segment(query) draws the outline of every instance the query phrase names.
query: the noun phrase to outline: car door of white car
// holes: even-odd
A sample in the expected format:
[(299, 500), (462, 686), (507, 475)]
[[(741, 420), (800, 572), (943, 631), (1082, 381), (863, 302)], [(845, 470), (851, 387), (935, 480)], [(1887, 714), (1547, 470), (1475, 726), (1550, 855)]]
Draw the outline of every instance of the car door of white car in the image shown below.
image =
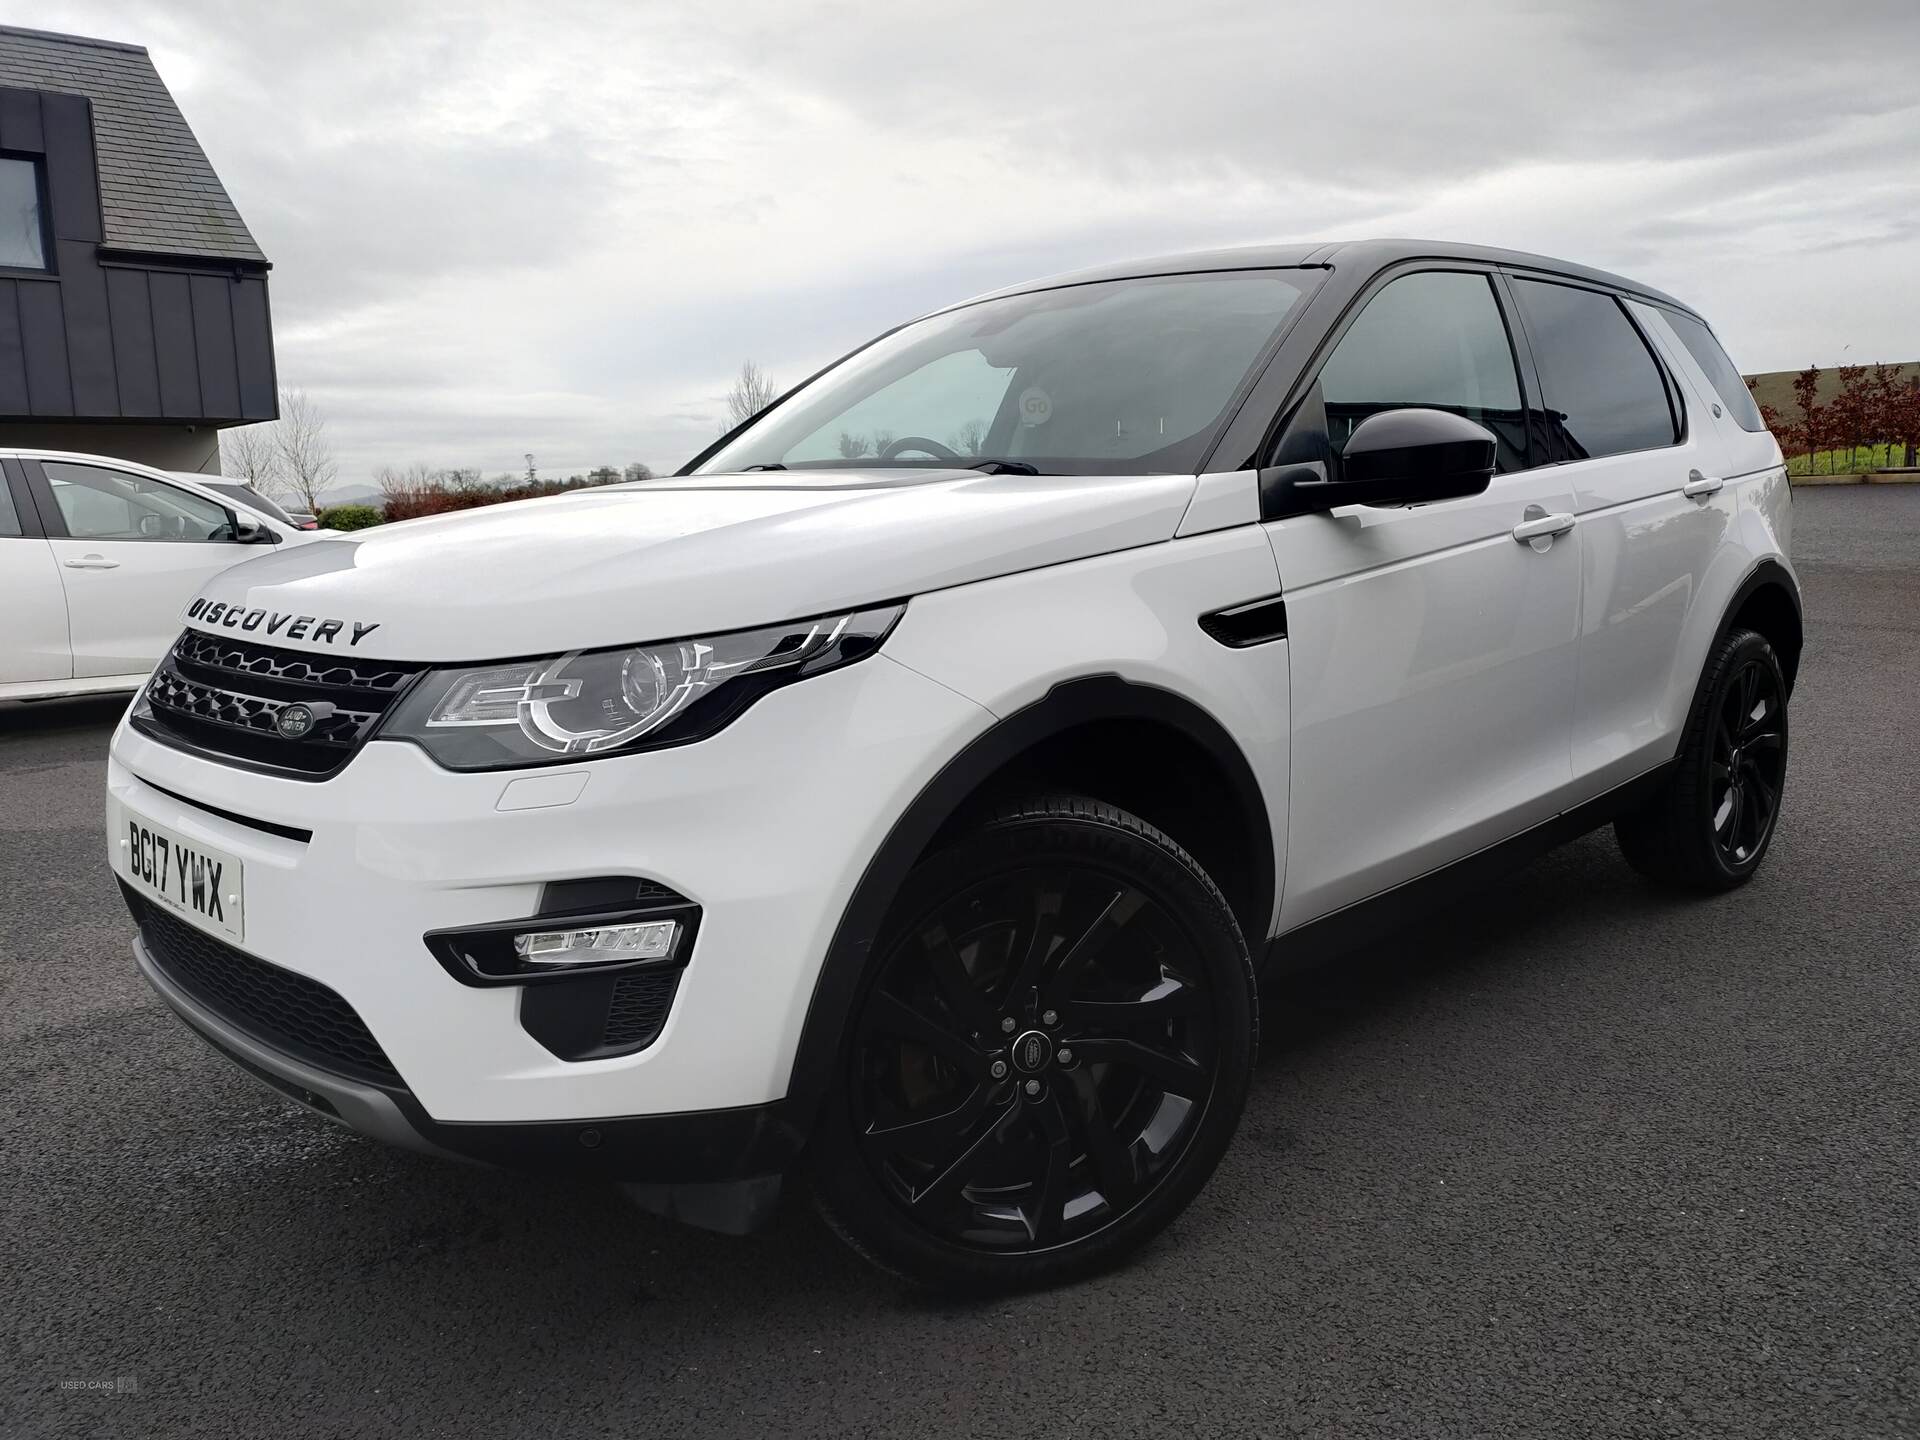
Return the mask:
[(1503, 281), (1486, 266), (1398, 273), (1376, 288), (1334, 344), (1290, 426), (1323, 424), (1334, 456), (1359, 420), (1382, 410), (1423, 405), (1462, 414), (1496, 433), (1500, 471), (1483, 494), (1415, 507), (1347, 507), (1267, 522), (1287, 605), (1292, 713), (1291, 794), (1282, 926), (1290, 928), (1424, 874), (1557, 814), (1568, 790), (1580, 590), (1579, 542), (1569, 481), (1561, 468), (1542, 464), (1540, 426), (1530, 422), (1532, 376), (1507, 315)]
[(1584, 566), (1583, 620), (1572, 756), (1577, 797), (1595, 797), (1671, 758), (1698, 680), (1697, 665), (1681, 642), (1710, 563), (1731, 532), (1733, 495), (1722, 488), (1727, 457), (1698, 397), (1698, 416), (1690, 416), (1686, 388), (1663, 363), (1621, 299), (1606, 291), (1544, 276), (1514, 275), (1511, 283), (1538, 372), (1580, 528)]
[(7, 687), (70, 679), (73, 673), (68, 634), (66, 603), (57, 564), (48, 541), (41, 535), (37, 512), (16, 461), (0, 462), (0, 489), (0, 695), (7, 693)]
[(143, 473), (78, 462), (27, 459), (30, 483), (37, 466), (50, 546), (65, 590), (75, 678), (137, 675), (152, 669), (180, 630), (182, 609), (208, 577), (258, 551), (235, 540), (231, 513), (214, 501)]

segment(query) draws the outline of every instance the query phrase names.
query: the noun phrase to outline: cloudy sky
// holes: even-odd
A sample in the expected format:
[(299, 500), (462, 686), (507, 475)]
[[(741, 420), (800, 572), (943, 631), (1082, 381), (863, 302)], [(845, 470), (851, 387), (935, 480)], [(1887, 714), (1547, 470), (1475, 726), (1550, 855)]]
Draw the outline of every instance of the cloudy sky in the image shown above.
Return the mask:
[(0, 19), (145, 44), (270, 259), (280, 374), (324, 407), (347, 482), (389, 462), (519, 469), (528, 450), (547, 474), (639, 460), (676, 467), (714, 434), (730, 374), (749, 356), (787, 383), (899, 318), (994, 286), (1107, 259), (1218, 244), (1412, 234), (1536, 249), (1626, 272), (1704, 307), (1744, 370), (1920, 354), (1920, 2), (1861, 0), (1344, 4), (927, 3), (649, 3), (432, 4), (359, 0), (0, 0)]

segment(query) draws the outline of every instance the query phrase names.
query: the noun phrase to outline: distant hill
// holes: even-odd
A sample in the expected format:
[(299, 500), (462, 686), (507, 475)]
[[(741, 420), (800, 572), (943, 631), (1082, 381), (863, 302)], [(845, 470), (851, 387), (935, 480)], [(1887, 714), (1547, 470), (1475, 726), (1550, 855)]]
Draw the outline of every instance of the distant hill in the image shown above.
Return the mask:
[[(1798, 371), (1764, 373), (1745, 377), (1752, 383), (1757, 401), (1786, 416), (1798, 415), (1798, 408), (1792, 386)], [(1839, 367), (1824, 367), (1817, 391), (1817, 399), (1823, 403), (1830, 402), (1837, 394), (1839, 386)], [(1905, 378), (1920, 375), (1920, 361), (1903, 363), (1896, 367)]]
[(318, 498), (323, 508), (351, 504), (378, 504), (383, 498), (383, 492), (377, 487), (364, 484), (344, 486), (321, 492)]

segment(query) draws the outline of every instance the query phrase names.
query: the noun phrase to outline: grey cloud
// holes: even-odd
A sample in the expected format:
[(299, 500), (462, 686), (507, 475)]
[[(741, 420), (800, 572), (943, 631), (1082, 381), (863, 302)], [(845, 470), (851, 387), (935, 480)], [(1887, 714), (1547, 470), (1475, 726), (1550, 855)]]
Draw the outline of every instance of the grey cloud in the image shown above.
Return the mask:
[(1748, 368), (1782, 368), (1840, 352), (1920, 359), (1920, 297), (1906, 278), (1920, 262), (1920, 108), (1901, 70), (1920, 49), (1920, 5), (1871, 0), (1822, 7), (1784, 1), (1566, 0), (1283, 6), (1208, 2), (1152, 13), (1109, 3), (886, 5), (525, 3), (440, 8), (349, 0), (272, 7), (242, 0), (42, 0), (25, 22), (146, 43), (270, 257), (282, 378), (310, 389), (330, 413), (345, 475), (415, 459), (509, 469), (530, 449), (557, 469), (640, 458), (666, 469), (710, 439), (729, 374), (750, 354), (787, 383), (900, 319), (1000, 284), (1132, 254), (1315, 236), (1418, 232), (1546, 250), (1633, 273), (1703, 305)]

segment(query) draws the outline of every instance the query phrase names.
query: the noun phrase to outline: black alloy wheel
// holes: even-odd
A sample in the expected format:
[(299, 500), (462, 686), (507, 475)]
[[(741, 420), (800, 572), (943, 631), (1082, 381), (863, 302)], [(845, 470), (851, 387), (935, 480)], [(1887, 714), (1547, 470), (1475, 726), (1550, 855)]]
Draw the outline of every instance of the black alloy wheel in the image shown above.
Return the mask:
[(1789, 752), (1788, 687), (1777, 657), (1766, 637), (1737, 628), (1719, 640), (1711, 654), (1669, 779), (1642, 808), (1617, 820), (1614, 827), (1624, 856), (1635, 869), (1657, 882), (1705, 891), (1725, 890), (1746, 882), (1757, 870), (1775, 836), (1785, 787)]
[(862, 1252), (911, 1279), (958, 1288), (1004, 1288), (1069, 1278), (1106, 1264), (1162, 1227), (1206, 1181), (1237, 1119), (1250, 1073), (1255, 1003), (1245, 945), (1220, 892), (1182, 849), (1132, 816), (1089, 800), (1047, 799), (1010, 807), (914, 872), (884, 936), (866, 993), (851, 1021), (832, 1172), (817, 1181), (827, 1215)]
[(1729, 870), (1739, 868), (1758, 855), (1770, 837), (1784, 786), (1786, 751), (1784, 720), (1785, 701), (1778, 668), (1757, 654), (1744, 660), (1728, 678), (1713, 733), (1709, 796), (1714, 841)]

